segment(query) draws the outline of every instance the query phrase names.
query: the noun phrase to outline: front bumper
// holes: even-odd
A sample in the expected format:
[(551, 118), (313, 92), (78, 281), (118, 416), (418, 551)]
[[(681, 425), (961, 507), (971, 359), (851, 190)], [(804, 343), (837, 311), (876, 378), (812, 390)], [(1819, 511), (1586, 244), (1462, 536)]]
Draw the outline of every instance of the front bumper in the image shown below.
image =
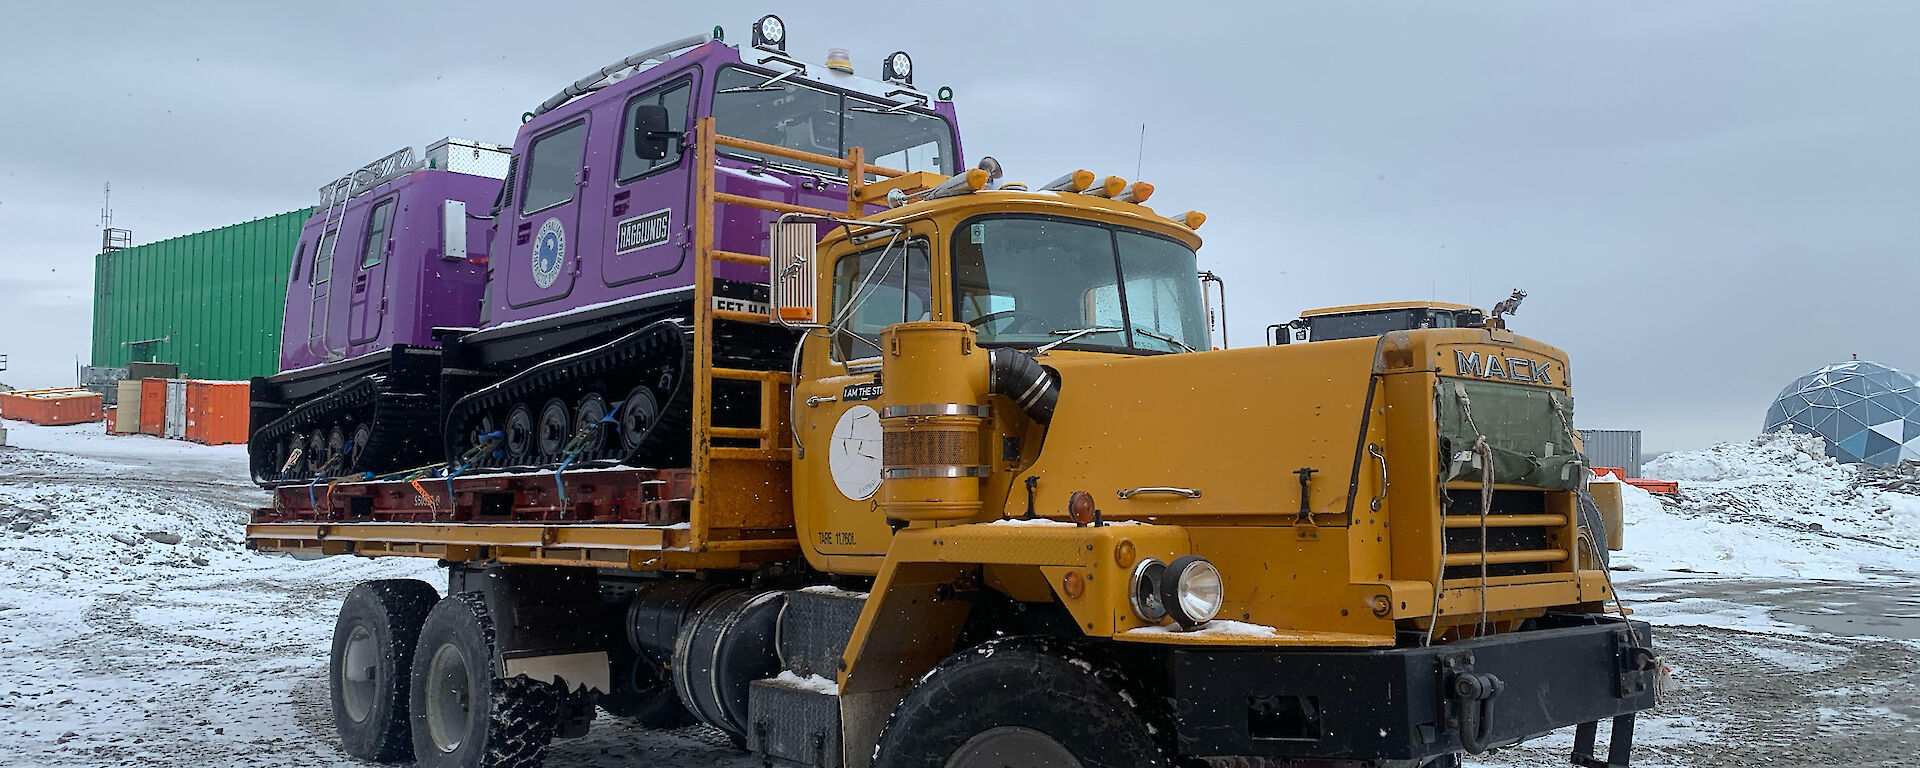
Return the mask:
[(1180, 746), (1184, 755), (1333, 760), (1415, 761), (1464, 750), (1476, 752), (1534, 737), (1560, 728), (1637, 712), (1654, 707), (1656, 668), (1649, 624), (1581, 614), (1551, 614), (1536, 621), (1535, 628), (1440, 646), (1349, 650), (1201, 649), (1174, 651), (1172, 671)]

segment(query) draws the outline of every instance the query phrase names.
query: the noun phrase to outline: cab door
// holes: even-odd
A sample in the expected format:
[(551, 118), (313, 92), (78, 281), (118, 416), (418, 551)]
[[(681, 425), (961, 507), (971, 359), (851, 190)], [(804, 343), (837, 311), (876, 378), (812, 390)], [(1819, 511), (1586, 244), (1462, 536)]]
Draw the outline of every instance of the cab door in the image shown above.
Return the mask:
[(531, 140), (521, 172), (517, 204), (518, 217), (510, 238), (506, 271), (506, 295), (509, 306), (522, 307), (565, 298), (572, 293), (576, 280), (583, 244), (579, 224), (580, 202), (587, 178), (584, 159), (590, 119), (586, 112), (575, 119), (552, 128)]
[[(795, 425), (806, 451), (794, 464), (798, 530), (810, 559), (818, 566), (853, 572), (877, 572), (893, 533), (876, 503), (881, 477), (881, 434), (878, 405), (884, 388), (878, 343), (881, 329), (898, 322), (933, 319), (944, 312), (944, 281), (931, 273), (929, 257), (930, 224), (924, 233), (911, 233), (890, 248), (877, 242), (873, 248), (841, 256), (829, 268), (831, 323), (851, 311), (844, 333), (828, 339), (824, 330), (811, 332), (802, 359), (802, 381), (796, 385)], [(864, 298), (851, 307), (849, 300), (864, 292)], [(859, 290), (870, 275), (872, 286)]]
[(357, 254), (358, 261), (348, 308), (349, 327), (348, 339), (351, 344), (363, 344), (376, 340), (381, 333), (387, 302), (387, 263), (392, 254), (393, 246), (392, 234), (398, 196), (391, 196), (377, 202), (369, 209), (362, 239)]
[(314, 357), (325, 360), (334, 358), (333, 349), (328, 331), (332, 315), (332, 286), (335, 258), (338, 242), (338, 229), (336, 224), (335, 228), (327, 229), (316, 243), (314, 254), (314, 264), (309, 277), (310, 285), (308, 327), (306, 331), (306, 351)]
[(602, 261), (601, 280), (610, 287), (677, 273), (687, 256), (690, 239), (686, 237), (691, 189), (690, 170), (683, 162), (683, 139), (670, 139), (665, 157), (654, 159), (638, 155), (633, 134), (635, 109), (645, 105), (659, 105), (667, 111), (669, 129), (683, 133), (689, 129), (688, 116), (696, 81), (690, 73), (632, 96), (624, 105), (614, 144), (618, 147), (610, 196), (598, 226), (604, 227), (605, 257)]

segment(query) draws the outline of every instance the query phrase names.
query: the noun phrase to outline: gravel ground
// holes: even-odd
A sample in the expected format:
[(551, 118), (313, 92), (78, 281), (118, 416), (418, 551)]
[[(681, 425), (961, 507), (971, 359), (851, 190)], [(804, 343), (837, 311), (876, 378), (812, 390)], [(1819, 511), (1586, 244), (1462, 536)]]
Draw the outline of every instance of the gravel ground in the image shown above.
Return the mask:
[[(333, 766), (353, 763), (335, 748), (326, 696), (326, 649), (340, 598), (361, 579), (413, 576), (437, 581), (430, 564), (333, 558), (310, 562), (245, 553), (235, 546), (248, 509), (265, 495), (232, 479), (238, 453), (230, 449), (182, 451), (141, 437), (57, 450), (0, 448), (0, 752), (9, 766)], [(1875, 571), (1855, 581), (1731, 578), (1697, 574), (1617, 573), (1639, 616), (1652, 620), (1679, 687), (1639, 727), (1636, 766), (1908, 766), (1920, 752), (1920, 574)], [(604, 717), (587, 737), (554, 744), (548, 766), (742, 767), (759, 765), (708, 728), (648, 733)], [(1488, 766), (1564, 765), (1569, 732), (1467, 762)], [(103, 504), (118, 505), (132, 523), (90, 519), (81, 512)], [(151, 537), (175, 528), (176, 545)], [(16, 427), (15, 442), (34, 442)]]

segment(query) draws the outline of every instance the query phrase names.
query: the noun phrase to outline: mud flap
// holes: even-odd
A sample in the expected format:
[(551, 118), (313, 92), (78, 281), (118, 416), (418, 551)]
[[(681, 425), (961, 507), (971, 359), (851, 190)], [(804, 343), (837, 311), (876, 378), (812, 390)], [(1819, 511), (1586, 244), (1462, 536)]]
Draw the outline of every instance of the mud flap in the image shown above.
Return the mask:
[(450, 574), (449, 593), (478, 592), (485, 599), (489, 613), (495, 617), (494, 672), (497, 678), (510, 679), (523, 675), (535, 681), (555, 683), (567, 691), (589, 690), (604, 693), (610, 691), (610, 663), (604, 634), (597, 573), (589, 569), (555, 566), (497, 565), (485, 568), (455, 567)]

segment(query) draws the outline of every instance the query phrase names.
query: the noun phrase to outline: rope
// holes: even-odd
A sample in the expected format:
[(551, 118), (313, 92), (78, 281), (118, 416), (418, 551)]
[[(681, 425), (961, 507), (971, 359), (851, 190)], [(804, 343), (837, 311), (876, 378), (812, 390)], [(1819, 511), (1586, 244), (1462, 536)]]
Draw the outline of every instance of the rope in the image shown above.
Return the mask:
[(1479, 514), (1479, 542), (1481, 554), (1479, 572), (1479, 612), (1476, 620), (1475, 637), (1483, 636), (1487, 625), (1486, 594), (1488, 587), (1488, 533), (1487, 518), (1491, 511), (1494, 487), (1494, 465), (1492, 448), (1478, 427), (1472, 415), (1470, 399), (1463, 385), (1455, 383), (1456, 398), (1462, 409), (1463, 422), (1475, 434), (1475, 442), (1471, 450), (1481, 462), (1481, 506)]

